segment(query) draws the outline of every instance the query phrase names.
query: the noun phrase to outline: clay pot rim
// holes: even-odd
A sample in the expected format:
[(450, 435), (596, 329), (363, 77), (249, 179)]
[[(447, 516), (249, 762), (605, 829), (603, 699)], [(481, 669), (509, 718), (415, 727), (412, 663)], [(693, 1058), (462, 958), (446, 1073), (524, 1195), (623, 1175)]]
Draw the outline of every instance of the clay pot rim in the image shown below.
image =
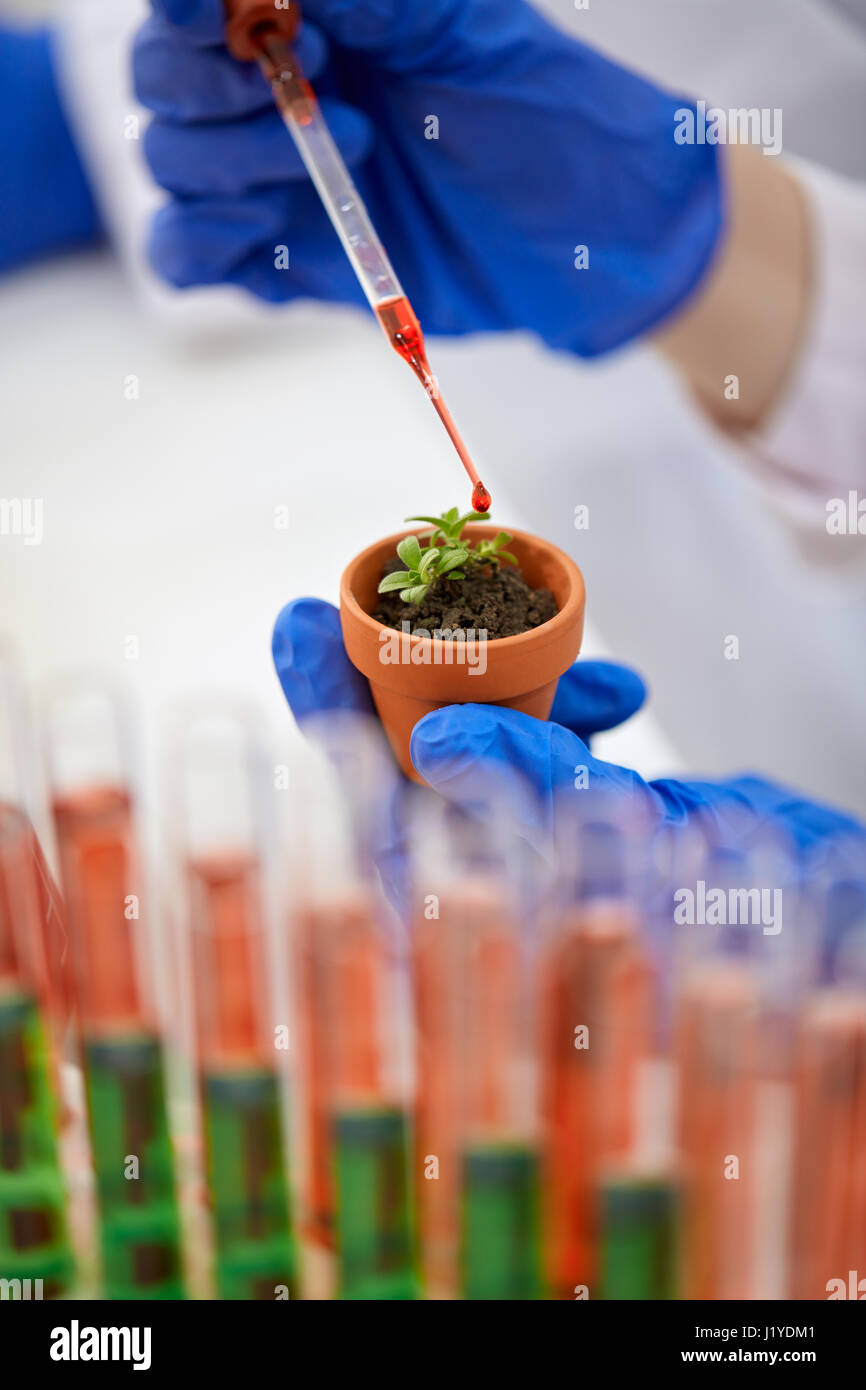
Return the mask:
[[(488, 639), (488, 644), (502, 651), (507, 647), (512, 650), (522, 645), (556, 640), (561, 630), (573, 626), (575, 610), (581, 609), (585, 602), (585, 584), (579, 567), (561, 548), (535, 534), (511, 528), (509, 533), (514, 540), (542, 547), (555, 555), (561, 563), (569, 582), (569, 591), (565, 602), (553, 618), (523, 633), (501, 638)], [(352, 591), (352, 580), (358, 568), (371, 553), (387, 546), (396, 550), (397, 543), (409, 536), (429, 534), (430, 526), (425, 526), (398, 531), (367, 546), (352, 559), (343, 571), (340, 583), (340, 605), (362, 626), (374, 632), (390, 631), (412, 643), (426, 644), (432, 647), (445, 645), (445, 639), (404, 634), (377, 621), (360, 606)], [(468, 523), (467, 531), (495, 536), (502, 527), (481, 523)]]

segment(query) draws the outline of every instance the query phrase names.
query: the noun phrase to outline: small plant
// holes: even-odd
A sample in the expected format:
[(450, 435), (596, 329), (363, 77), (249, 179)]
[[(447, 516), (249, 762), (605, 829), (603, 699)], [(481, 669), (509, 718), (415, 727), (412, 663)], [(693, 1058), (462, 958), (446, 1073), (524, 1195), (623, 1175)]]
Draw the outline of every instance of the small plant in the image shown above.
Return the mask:
[(471, 554), (472, 563), (480, 567), (487, 565), (498, 568), (500, 562), (504, 560), (517, 566), (517, 559), (512, 553), (504, 548), (512, 539), (511, 534), (501, 530), (492, 540), (485, 539), (478, 542)]
[(483, 539), (474, 544), (461, 538), (467, 522), (489, 519), (489, 513), (470, 512), (462, 515), (456, 507), (438, 517), (424, 515), (409, 517), (406, 521), (425, 521), (435, 528), (421, 537), (412, 535), (403, 539), (397, 546), (397, 556), (407, 568), (385, 575), (378, 587), (379, 594), (399, 590), (400, 599), (406, 604), (419, 605), (435, 581), (440, 578), (456, 581), (463, 580), (469, 570), (487, 568), (497, 569), (502, 561), (517, 564), (515, 556), (504, 548), (513, 539), (509, 533), (501, 531), (492, 539)]
[(419, 515), (405, 518), (405, 521), (423, 521), (431, 524), (434, 528), (429, 537), (430, 544), (438, 545), (441, 541), (448, 544), (458, 545), (465, 525), (472, 520), (478, 521), (489, 519), (489, 512), (478, 513), (473, 511), (460, 515), (458, 508), (454, 507), (440, 516)]

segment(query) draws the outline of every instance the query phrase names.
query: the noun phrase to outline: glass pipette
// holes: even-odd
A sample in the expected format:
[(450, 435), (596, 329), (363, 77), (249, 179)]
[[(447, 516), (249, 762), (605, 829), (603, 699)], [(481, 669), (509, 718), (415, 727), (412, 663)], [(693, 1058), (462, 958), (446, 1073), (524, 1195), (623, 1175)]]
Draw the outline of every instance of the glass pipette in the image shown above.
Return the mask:
[(226, 0), (226, 39), (231, 53), (241, 60), (257, 60), (273, 91), (274, 99), (367, 298), (389, 341), (422, 383), (453, 444), (473, 486), (472, 505), (476, 512), (488, 512), (491, 502), (430, 369), (420, 325), (331, 134), (311, 85), (306, 79), (291, 45), (301, 21), (297, 4), (278, 10), (263, 0)]

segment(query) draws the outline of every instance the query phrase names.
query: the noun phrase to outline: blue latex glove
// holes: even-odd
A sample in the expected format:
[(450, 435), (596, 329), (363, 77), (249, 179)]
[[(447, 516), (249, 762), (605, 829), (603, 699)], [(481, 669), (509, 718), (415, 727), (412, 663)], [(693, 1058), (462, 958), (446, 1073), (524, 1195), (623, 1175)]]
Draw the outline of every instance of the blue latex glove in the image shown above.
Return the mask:
[[(298, 51), (334, 133), (425, 330), (453, 335), (476, 330), (532, 329), (552, 347), (591, 356), (618, 346), (655, 325), (681, 303), (703, 277), (721, 234), (721, 198), (716, 147), (676, 144), (674, 112), (689, 103), (660, 90), (556, 29), (521, 0), (307, 0)], [(156, 113), (144, 144), (155, 178), (175, 196), (154, 222), (150, 254), (157, 269), (177, 287), (223, 282), (241, 285), (272, 302), (306, 296), (361, 304), (361, 292), (276, 111), (257, 64), (237, 64), (221, 45), (221, 0), (152, 0), (156, 14), (143, 26), (134, 49), (137, 95)], [(275, 246), (288, 245), (291, 269), (275, 270)], [(577, 246), (588, 247), (589, 269), (575, 269)]]
[[(710, 845), (732, 849), (771, 833), (806, 871), (828, 870), (837, 886), (838, 903), (827, 930), (840, 938), (866, 909), (866, 829), (851, 817), (750, 774), (720, 781), (643, 780), (636, 772), (593, 758), (586, 743), (592, 734), (620, 724), (641, 706), (645, 692), (641, 679), (630, 669), (607, 662), (579, 661), (560, 681), (548, 723), (502, 707), (471, 704), (447, 706), (426, 716), (416, 725), (411, 742), (412, 762), (435, 792), (470, 813), (503, 806), (521, 838), (548, 861), (569, 848), (562, 839), (573, 831), (575, 822), (562, 815), (563, 807), (572, 801), (576, 769), (586, 768), (591, 791), (637, 812), (649, 832), (701, 831)], [(301, 727), (318, 715), (344, 711), (373, 714), (369, 685), (350, 663), (344, 649), (338, 613), (329, 603), (304, 597), (289, 604), (278, 616), (273, 637), (274, 662), (284, 693)], [(401, 819), (396, 813), (383, 828), (377, 857), (386, 888), (397, 900), (403, 898)]]
[(95, 241), (100, 235), (100, 219), (60, 103), (54, 66), (53, 42), (49, 30), (12, 28), (0, 25), (0, 258), (0, 273), (28, 260)]

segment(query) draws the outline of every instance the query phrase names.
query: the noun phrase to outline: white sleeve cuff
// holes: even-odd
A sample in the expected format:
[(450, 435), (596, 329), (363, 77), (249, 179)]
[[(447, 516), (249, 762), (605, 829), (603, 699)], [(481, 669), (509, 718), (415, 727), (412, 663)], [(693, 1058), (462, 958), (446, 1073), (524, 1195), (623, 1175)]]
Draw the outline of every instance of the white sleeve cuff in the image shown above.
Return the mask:
[(808, 195), (814, 231), (814, 290), (811, 317), (801, 355), (783, 395), (766, 427), (742, 439), (751, 467), (760, 474), (778, 502), (801, 523), (825, 525), (834, 499), (849, 503), (852, 492), (866, 498), (866, 189), (845, 177), (799, 160), (790, 162)]

